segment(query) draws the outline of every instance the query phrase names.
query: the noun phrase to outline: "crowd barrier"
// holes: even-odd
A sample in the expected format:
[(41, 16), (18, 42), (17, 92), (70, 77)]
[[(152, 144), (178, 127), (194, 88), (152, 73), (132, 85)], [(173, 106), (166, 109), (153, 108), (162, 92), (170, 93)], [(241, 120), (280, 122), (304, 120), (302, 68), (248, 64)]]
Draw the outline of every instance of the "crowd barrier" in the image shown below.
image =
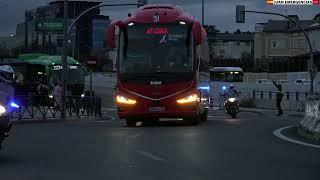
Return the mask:
[[(60, 118), (62, 110), (61, 105), (61, 99), (56, 98), (51, 96), (16, 96), (14, 101), (20, 107), (15, 109), (11, 113), (11, 118), (16, 120), (39, 119), (49, 119)], [(67, 96), (66, 101), (66, 107), (65, 111), (66, 113), (66, 117), (86, 117), (93, 116), (98, 117), (96, 116), (102, 117), (101, 108), (101, 97), (94, 97), (82, 96), (84, 97), (76, 96)]]

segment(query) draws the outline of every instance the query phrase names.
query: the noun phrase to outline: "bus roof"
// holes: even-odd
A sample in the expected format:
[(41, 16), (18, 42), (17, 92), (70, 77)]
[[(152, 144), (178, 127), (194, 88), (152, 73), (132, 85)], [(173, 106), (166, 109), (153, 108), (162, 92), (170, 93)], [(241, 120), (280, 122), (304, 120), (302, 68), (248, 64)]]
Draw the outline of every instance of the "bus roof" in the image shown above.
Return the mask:
[[(41, 56), (35, 59), (28, 60), (28, 63), (33, 64), (39, 64), (47, 66), (52, 65), (59, 65), (63, 64), (61, 62), (61, 56)], [(68, 57), (68, 64), (75, 65), (80, 64), (80, 63), (71, 57)]]
[(25, 54), (19, 55), (18, 59), (23, 60), (30, 60), (35, 59), (41, 56), (48, 56), (48, 54), (32, 53), (34, 54)]
[(238, 67), (213, 67), (215, 68), (211, 68), (210, 71), (216, 72), (231, 71), (237, 71), (242, 72), (243, 71), (242, 68)]
[(154, 23), (154, 16), (157, 15), (159, 16), (159, 22), (157, 23), (170, 23), (175, 22), (184, 21), (188, 23), (192, 23), (196, 20), (193, 16), (186, 12), (179, 6), (172, 4), (151, 4), (140, 7), (132, 16), (128, 17), (123, 21), (125, 24), (133, 22), (136, 23)]

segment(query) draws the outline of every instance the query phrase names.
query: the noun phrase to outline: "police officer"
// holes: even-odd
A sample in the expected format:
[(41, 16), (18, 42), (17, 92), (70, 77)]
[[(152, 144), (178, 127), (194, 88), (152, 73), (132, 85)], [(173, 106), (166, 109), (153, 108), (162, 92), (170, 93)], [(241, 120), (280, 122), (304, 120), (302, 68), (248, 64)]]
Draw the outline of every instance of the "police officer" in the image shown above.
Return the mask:
[(273, 83), (277, 89), (278, 90), (276, 94), (276, 103), (278, 111), (278, 112), (277, 116), (281, 116), (283, 113), (283, 111), (281, 107), (281, 104), (284, 94), (282, 91), (282, 85), (273, 81)]

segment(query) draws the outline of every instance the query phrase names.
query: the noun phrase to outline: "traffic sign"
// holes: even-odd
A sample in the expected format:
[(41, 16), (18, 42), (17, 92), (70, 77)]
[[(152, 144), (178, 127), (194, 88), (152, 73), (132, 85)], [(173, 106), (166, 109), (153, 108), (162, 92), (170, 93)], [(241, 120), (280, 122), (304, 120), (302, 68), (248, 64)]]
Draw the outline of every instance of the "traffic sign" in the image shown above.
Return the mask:
[(42, 20), (37, 20), (35, 23), (35, 27), (36, 31), (45, 32), (56, 33), (58, 34), (63, 33), (63, 20), (61, 19), (40, 19)]

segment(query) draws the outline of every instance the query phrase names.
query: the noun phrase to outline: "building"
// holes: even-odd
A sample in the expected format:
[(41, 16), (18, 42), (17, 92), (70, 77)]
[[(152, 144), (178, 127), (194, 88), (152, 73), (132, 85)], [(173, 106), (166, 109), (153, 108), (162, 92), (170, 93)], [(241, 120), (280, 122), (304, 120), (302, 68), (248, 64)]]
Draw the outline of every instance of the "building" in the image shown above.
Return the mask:
[(221, 33), (214, 31), (208, 31), (207, 29), (210, 49), (210, 53), (211, 63), (212, 66), (236, 66), (241, 67), (245, 69), (245, 71), (249, 71), (250, 69), (249, 65), (251, 60), (253, 62), (253, 56), (254, 34), (250, 32), (242, 32), (239, 30), (233, 33), (225, 32), (226, 33)]
[(103, 49), (105, 46), (105, 42), (107, 38), (107, 28), (111, 21), (108, 16), (102, 16), (100, 15), (95, 17), (92, 20), (92, 42), (91, 46), (92, 50), (96, 50)]
[[(32, 51), (41, 51), (45, 53), (57, 54), (62, 52), (63, 40), (63, 33), (52, 33), (35, 31), (36, 22), (42, 19), (51, 19), (62, 20), (64, 15), (63, 11), (64, 1), (62, 0), (56, 0), (51, 2), (46, 6), (39, 7), (31, 10), (27, 10), (25, 14), (25, 22), (17, 25), (17, 33), (19, 37), (24, 36), (25, 46)], [(107, 26), (110, 22), (109, 17), (100, 15), (100, 9), (98, 8), (89, 12), (80, 18), (71, 32), (69, 39), (69, 54), (78, 59), (86, 56), (90, 54), (92, 50), (103, 48)], [(70, 25), (74, 19), (80, 15), (84, 11), (89, 8), (102, 4), (100, 2), (76, 0), (78, 1), (68, 1), (68, 12), (69, 16), (68, 23)]]
[[(306, 71), (307, 65), (307, 61), (300, 58), (298, 59), (295, 57), (302, 57), (300, 56), (309, 52), (309, 48), (305, 37), (303, 33), (297, 28), (295, 24), (287, 20), (270, 20), (265, 23), (260, 23), (256, 24), (254, 40), (254, 44), (255, 50), (254, 54), (255, 64), (255, 69), (259, 71), (276, 72), (299, 71)], [(298, 22), (306, 31), (310, 38), (314, 51), (320, 51), (320, 33), (319, 14), (314, 19), (310, 20), (300, 20), (297, 15), (292, 15), (288, 17), (290, 17)]]

